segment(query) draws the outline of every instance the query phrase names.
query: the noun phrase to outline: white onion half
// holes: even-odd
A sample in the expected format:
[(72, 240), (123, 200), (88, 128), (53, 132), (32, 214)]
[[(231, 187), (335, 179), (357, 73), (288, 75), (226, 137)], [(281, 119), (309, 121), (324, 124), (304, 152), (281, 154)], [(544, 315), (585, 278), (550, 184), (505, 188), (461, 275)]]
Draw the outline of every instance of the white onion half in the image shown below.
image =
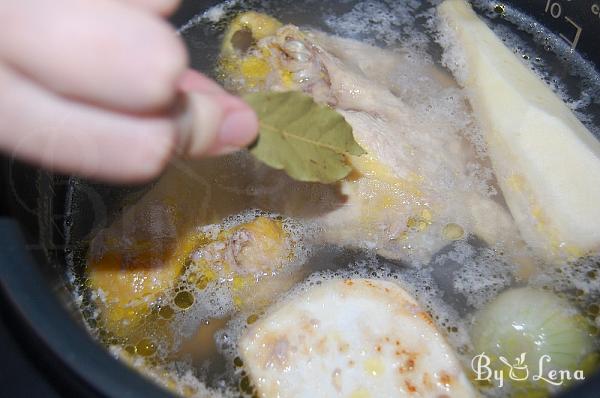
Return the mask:
[[(523, 371), (525, 365), (529, 371), (529, 381), (539, 372), (541, 359), (544, 377), (551, 370), (566, 370), (573, 372), (585, 365), (586, 359), (594, 350), (593, 338), (589, 335), (587, 321), (579, 313), (576, 308), (567, 301), (558, 297), (552, 293), (528, 287), (511, 289), (503, 293), (476, 314), (471, 332), (476, 355), (483, 353), (490, 358), (490, 368), (510, 370), (504, 361), (516, 366), (515, 371)], [(505, 381), (511, 382), (509, 375), (505, 375)], [(541, 358), (547, 354), (550, 358)]]

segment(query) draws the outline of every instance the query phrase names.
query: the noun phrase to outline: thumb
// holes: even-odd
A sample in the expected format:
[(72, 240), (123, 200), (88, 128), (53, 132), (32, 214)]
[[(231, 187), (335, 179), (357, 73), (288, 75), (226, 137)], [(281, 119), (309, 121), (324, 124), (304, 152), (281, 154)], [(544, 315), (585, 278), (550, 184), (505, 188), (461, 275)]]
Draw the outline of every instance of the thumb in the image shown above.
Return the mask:
[(255, 140), (258, 128), (257, 118), (253, 110), (242, 100), (228, 93), (217, 84), (205, 76), (195, 71), (187, 71), (182, 78), (179, 85), (184, 94), (184, 104), (179, 126), (179, 150), (185, 155), (192, 157), (199, 157), (209, 155), (220, 155), (232, 152), (245, 147)]

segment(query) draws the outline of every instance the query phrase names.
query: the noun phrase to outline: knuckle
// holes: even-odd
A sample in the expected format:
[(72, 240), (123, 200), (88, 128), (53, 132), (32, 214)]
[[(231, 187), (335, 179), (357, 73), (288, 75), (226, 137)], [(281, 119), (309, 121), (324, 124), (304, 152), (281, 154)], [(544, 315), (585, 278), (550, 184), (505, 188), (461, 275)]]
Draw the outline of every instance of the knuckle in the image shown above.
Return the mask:
[(180, 0), (126, 0), (129, 2), (137, 6), (147, 10), (153, 13), (156, 13), (162, 15), (168, 15), (175, 11), (175, 10), (180, 3)]
[(165, 139), (158, 145), (146, 154), (144, 162), (144, 167), (141, 168), (137, 176), (139, 180), (149, 180), (158, 176), (168, 165), (175, 150), (175, 128), (174, 123), (170, 122), (163, 127), (163, 131), (159, 132)]
[(158, 4), (157, 7), (157, 11), (163, 15), (167, 15), (173, 13), (179, 5), (180, 4), (180, 0), (156, 0)]
[(148, 98), (150, 102), (157, 106), (163, 106), (167, 105), (173, 100), (176, 93), (177, 85), (177, 81), (186, 69), (187, 59), (187, 54), (183, 45), (179, 39), (173, 34), (168, 34), (158, 38), (155, 44), (153, 54), (147, 63), (144, 67), (148, 76)]

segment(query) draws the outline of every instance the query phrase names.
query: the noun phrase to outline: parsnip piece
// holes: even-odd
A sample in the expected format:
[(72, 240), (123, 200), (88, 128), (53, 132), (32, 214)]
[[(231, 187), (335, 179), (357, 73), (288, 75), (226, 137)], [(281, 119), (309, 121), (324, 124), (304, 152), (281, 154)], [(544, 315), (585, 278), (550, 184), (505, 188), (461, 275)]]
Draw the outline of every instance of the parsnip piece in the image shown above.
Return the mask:
[(563, 102), (557, 95), (516, 57), (474, 12), (465, 0), (447, 0), (438, 7), (447, 52), (446, 62), (468, 94), (472, 106), (482, 128), (494, 169), (506, 201), (523, 237), (538, 255), (549, 262), (571, 257), (578, 257), (600, 247), (600, 229), (596, 223), (600, 218), (600, 143)]
[(436, 329), (431, 318), (414, 299), (396, 284), (384, 281), (364, 279), (327, 281), (281, 303), (266, 316), (250, 326), (241, 339), (239, 347), (240, 353), (260, 397), (354, 397), (443, 396), (470, 397), (476, 395), (452, 350)]

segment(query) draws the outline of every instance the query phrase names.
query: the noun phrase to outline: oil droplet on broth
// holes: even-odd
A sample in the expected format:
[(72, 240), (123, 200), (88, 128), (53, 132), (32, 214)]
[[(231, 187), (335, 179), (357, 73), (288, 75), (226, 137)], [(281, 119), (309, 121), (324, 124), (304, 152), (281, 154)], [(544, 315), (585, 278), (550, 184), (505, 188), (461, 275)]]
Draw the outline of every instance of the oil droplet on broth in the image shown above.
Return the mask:
[(186, 291), (181, 291), (175, 296), (174, 301), (175, 305), (181, 309), (186, 309), (190, 307), (194, 302), (194, 297), (190, 292)]
[(159, 313), (160, 316), (165, 319), (171, 319), (173, 316), (175, 312), (172, 307), (168, 306), (163, 306), (165, 307), (160, 308)]
[(247, 394), (251, 394), (255, 391), (250, 381), (249, 377), (246, 375), (244, 376), (243, 376), (240, 382), (240, 386), (239, 386), (241, 391)]
[(209, 280), (206, 276), (202, 275), (201, 275), (196, 282), (196, 287), (201, 290), (205, 289), (208, 286)]
[(590, 271), (585, 275), (589, 278), (592, 279), (596, 279), (597, 274), (596, 273), (595, 271)]
[(454, 223), (450, 223), (446, 225), (445, 225), (442, 231), (443, 237), (448, 240), (454, 241), (463, 238), (464, 234), (464, 229), (459, 225)]
[(501, 3), (499, 3), (495, 5), (493, 9), (495, 13), (502, 15), (505, 13), (506, 9), (505, 10), (505, 5)]
[(135, 352), (140, 355), (143, 356), (149, 356), (153, 355), (156, 351), (156, 345), (151, 341), (147, 339), (142, 339), (135, 347)]

